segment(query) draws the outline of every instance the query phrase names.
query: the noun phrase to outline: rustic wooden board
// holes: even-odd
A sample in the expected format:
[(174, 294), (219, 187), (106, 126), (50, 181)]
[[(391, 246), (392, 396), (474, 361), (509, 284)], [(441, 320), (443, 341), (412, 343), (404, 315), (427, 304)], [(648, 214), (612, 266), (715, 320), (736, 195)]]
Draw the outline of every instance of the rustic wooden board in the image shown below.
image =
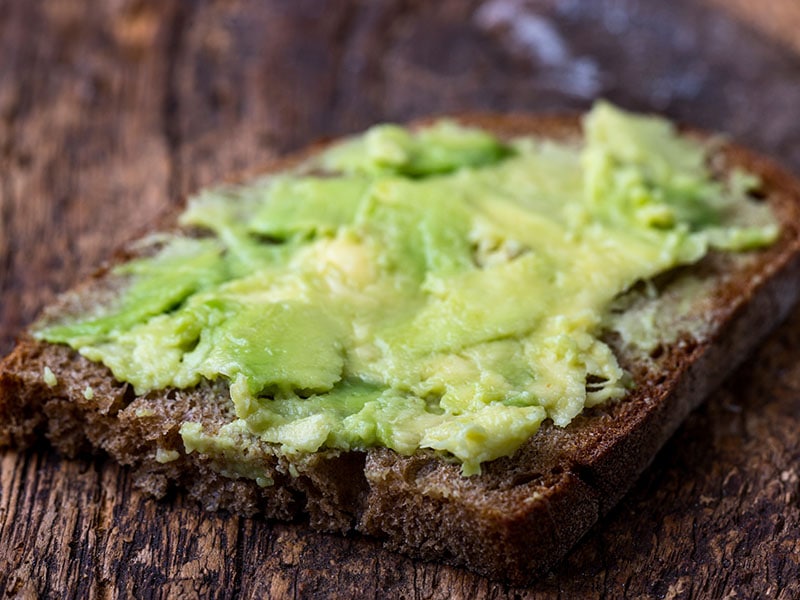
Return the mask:
[[(83, 276), (123, 239), (131, 237), (189, 190), (321, 137), (356, 130), (373, 122), (470, 109), (513, 110), (579, 110), (600, 94), (632, 108), (660, 110), (696, 125), (721, 130), (800, 171), (800, 55), (760, 31), (793, 31), (784, 24), (756, 29), (723, 11), (721, 2), (637, 0), (492, 0), (488, 2), (184, 0), (51, 1), (3, 0), (0, 9), (0, 354), (9, 350), (14, 336), (54, 294)], [(11, 597), (354, 597), (441, 598), (800, 597), (800, 310), (728, 384), (689, 419), (624, 501), (577, 546), (560, 567), (531, 590), (510, 589), (457, 569), (415, 562), (387, 552), (368, 539), (315, 534), (302, 527), (203, 513), (179, 496), (157, 503), (134, 491), (124, 471), (100, 459), (65, 461), (46, 449), (0, 453), (0, 591)]]

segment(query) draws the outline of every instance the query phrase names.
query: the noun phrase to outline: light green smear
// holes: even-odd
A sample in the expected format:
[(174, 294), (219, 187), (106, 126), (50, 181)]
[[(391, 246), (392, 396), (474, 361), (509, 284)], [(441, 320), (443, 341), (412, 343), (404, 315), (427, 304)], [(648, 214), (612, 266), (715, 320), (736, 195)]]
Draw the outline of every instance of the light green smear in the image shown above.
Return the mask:
[[(779, 231), (768, 209), (746, 198), (753, 178), (738, 172), (728, 181), (715, 181), (707, 170), (705, 147), (678, 135), (670, 124), (660, 119), (632, 115), (601, 102), (585, 117), (583, 141), (557, 142), (524, 137), (502, 142), (486, 132), (443, 121), (415, 130), (385, 124), (335, 146), (294, 172), (272, 175), (241, 186), (204, 191), (192, 200), (180, 224), (207, 233), (197, 239), (174, 234), (155, 255), (121, 266), (114, 272), (127, 286), (117, 301), (95, 314), (39, 328), (38, 338), (68, 344), (90, 359), (107, 365), (118, 379), (132, 383), (137, 393), (222, 379), (228, 382), (237, 419), (212, 433), (198, 423), (185, 423), (181, 430), (186, 448), (222, 456), (229, 472), (258, 479), (257, 469), (247, 461), (247, 445), (260, 438), (290, 456), (324, 448), (361, 449), (381, 445), (407, 455), (425, 447), (459, 459), (464, 475), (479, 473), (481, 463), (512, 454), (548, 418), (563, 427), (586, 407), (624, 397), (627, 379), (610, 348), (599, 337), (614, 299), (637, 282), (700, 259), (712, 248), (735, 251), (761, 247), (774, 241)], [(648, 328), (626, 323), (626, 335), (651, 334)]]

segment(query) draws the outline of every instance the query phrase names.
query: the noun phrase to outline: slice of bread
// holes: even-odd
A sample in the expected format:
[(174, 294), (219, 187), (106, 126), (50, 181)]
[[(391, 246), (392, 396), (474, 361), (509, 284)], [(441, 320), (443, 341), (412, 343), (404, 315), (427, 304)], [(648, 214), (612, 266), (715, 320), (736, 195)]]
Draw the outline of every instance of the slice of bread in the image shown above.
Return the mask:
[[(87, 450), (102, 451), (130, 469), (137, 486), (155, 496), (163, 496), (172, 485), (184, 489), (208, 510), (225, 509), (245, 515), (291, 520), (306, 515), (313, 527), (327, 531), (356, 530), (382, 539), (387, 547), (415, 557), (461, 565), (492, 578), (525, 585), (552, 566), (624, 494), (681, 422), (788, 312), (800, 293), (800, 183), (770, 162), (732, 144), (721, 143), (713, 155), (713, 169), (722, 174), (741, 167), (761, 178), (759, 197), (770, 205), (781, 226), (780, 240), (765, 249), (744, 253), (712, 253), (699, 263), (670, 273), (653, 282), (658, 294), (630, 291), (624, 299), (624, 315), (655, 314), (664, 334), (663, 341), (647, 352), (625, 345), (612, 328), (605, 337), (636, 384), (622, 401), (587, 409), (563, 429), (547, 423), (513, 455), (484, 464), (481, 475), (462, 477), (459, 466), (425, 450), (408, 457), (380, 447), (365, 452), (325, 450), (289, 461), (263, 441), (250, 452), (249, 465), (273, 484), (265, 486), (230, 472), (213, 457), (199, 452), (186, 453), (178, 430), (184, 421), (202, 422), (211, 433), (235, 417), (225, 383), (203, 383), (190, 390), (167, 389), (137, 396), (130, 385), (116, 381), (106, 367), (89, 361), (65, 346), (42, 343), (23, 333), (14, 351), (0, 363), (0, 445), (27, 446), (44, 434), (59, 451), (71, 456)], [(533, 135), (560, 140), (576, 139), (581, 134), (578, 118), (479, 115), (460, 118), (463, 122), (485, 128), (502, 137)], [(107, 267), (47, 309), (45, 320), (87, 310), (118, 293)], [(262, 172), (272, 172), (294, 166), (320, 150), (321, 146), (266, 168)], [(119, 263), (148, 250), (140, 244), (123, 249), (113, 261)]]

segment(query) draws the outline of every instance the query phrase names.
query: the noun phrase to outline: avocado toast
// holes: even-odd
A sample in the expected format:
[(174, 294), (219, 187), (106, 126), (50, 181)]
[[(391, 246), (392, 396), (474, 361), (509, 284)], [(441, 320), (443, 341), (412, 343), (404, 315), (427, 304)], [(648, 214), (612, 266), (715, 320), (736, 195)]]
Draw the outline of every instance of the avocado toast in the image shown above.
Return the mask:
[[(130, 273), (152, 257), (163, 257), (177, 231), (188, 244), (203, 243), (224, 218), (182, 218), (182, 227), (127, 247), (114, 266), (62, 298), (3, 363), (0, 387), (4, 442), (27, 443), (43, 430), (55, 446), (69, 455), (92, 446), (133, 467), (139, 487), (160, 496), (173, 481), (208, 507), (284, 519), (307, 513), (313, 526), (325, 530), (359, 530), (383, 539), (388, 546), (411, 555), (463, 565), (495, 578), (524, 583), (554, 563), (621, 496), (684, 417), (787, 312), (797, 294), (797, 185), (777, 168), (731, 145), (711, 144), (702, 162), (714, 176), (698, 188), (692, 178), (679, 180), (676, 203), (708, 192), (696, 191), (713, 179), (720, 184), (714, 193), (741, 197), (748, 207), (743, 224), (742, 211), (721, 207), (724, 219), (695, 212), (672, 216), (663, 195), (650, 202), (629, 185), (620, 200), (639, 203), (622, 211), (550, 208), (555, 223), (611, 220), (617, 230), (630, 231), (629, 217), (657, 237), (669, 237), (681, 219), (687, 219), (686, 235), (699, 233), (682, 247), (672, 240), (668, 254), (657, 248), (643, 273), (623, 276), (585, 331), (568, 330), (583, 349), (558, 341), (550, 354), (574, 354), (584, 369), (573, 378), (559, 375), (547, 380), (554, 363), (543, 363), (538, 376), (503, 387), (519, 368), (517, 352), (480, 354), (486, 344), (521, 339), (537, 329), (519, 307), (531, 294), (526, 273), (562, 254), (557, 243), (535, 245), (554, 230), (542, 226), (532, 241), (520, 240), (539, 220), (515, 236), (501, 237), (469, 224), (462, 238), (437, 233), (459, 231), (458, 206), (447, 207), (438, 226), (416, 227), (436, 219), (427, 212), (412, 216), (410, 230), (420, 237), (397, 255), (416, 258), (393, 268), (394, 273), (416, 268), (426, 297), (407, 300), (426, 308), (429, 295), (440, 301), (438, 321), (401, 320), (399, 348), (406, 349), (409, 329), (417, 327), (416, 344), (447, 343), (426, 352), (496, 365), (448, 383), (486, 379), (479, 401), (533, 417), (499, 422), (501, 433), (521, 421), (531, 428), (506, 436), (487, 454), (491, 441), (469, 442), (482, 433), (460, 419), (468, 410), (441, 407), (448, 388), (429, 375), (396, 385), (349, 366), (324, 380), (325, 368), (348, 354), (346, 341), (329, 344), (331, 360), (305, 359), (306, 351), (325, 346), (319, 318), (289, 311), (298, 360), (274, 369), (273, 379), (255, 382), (243, 366), (157, 386), (138, 378), (146, 369), (123, 372), (141, 352), (106, 361), (121, 377), (57, 341), (71, 343), (95, 361), (104, 361), (97, 347), (127, 347), (119, 321), (98, 334), (99, 309), (131, 294)], [(606, 164), (640, 159), (614, 154), (585, 159), (579, 119), (489, 116), (460, 119), (460, 123), (493, 133), (492, 137), (446, 124), (444, 150), (428, 157), (403, 130), (384, 128), (371, 136), (380, 161), (363, 164), (354, 142), (322, 148), (272, 169), (320, 183), (316, 189), (339, 185), (333, 174), (350, 169), (359, 176), (340, 185), (375, 185), (388, 178), (399, 183), (380, 198), (391, 207), (394, 191), (433, 180), (449, 199), (486, 183), (488, 169), (537, 152), (548, 152), (544, 181), (566, 181), (567, 195), (582, 195), (588, 169), (601, 185)], [(333, 389), (349, 386), (356, 379), (425, 403), (410, 421), (449, 415), (459, 428), (439, 446), (411, 427), (395, 431), (380, 424), (398, 422), (397, 412), (383, 420), (350, 419), (351, 430), (340, 425), (376, 399), (371, 396), (323, 426), (324, 437), (297, 425), (316, 417), (286, 409), (248, 410), (281, 397), (304, 407)], [(305, 249), (322, 240), (331, 256), (330, 240), (349, 239), (337, 228), (358, 216), (313, 206), (310, 212), (323, 213), (310, 228), (300, 210), (276, 218), (281, 196), (267, 177), (272, 197), (263, 226), (247, 233), (272, 250), (298, 238)], [(581, 405), (570, 404), (571, 421), (535, 386), (578, 381)], [(474, 337), (486, 319), (456, 322), (457, 335), (436, 328), (451, 313), (452, 304), (467, 305), (488, 318), (505, 317)], [(581, 277), (561, 294), (543, 291), (530, 310), (549, 303), (560, 308), (584, 286)], [(342, 244), (333, 249), (347, 284), (362, 274), (346, 270), (360, 260), (357, 252)], [(475, 284), (473, 296), (448, 295), (447, 289), (470, 289), (470, 275), (496, 269), (500, 285)], [(618, 130), (629, 118), (606, 106), (607, 116), (595, 124), (594, 136)], [(512, 228), (526, 213), (501, 213), (495, 205), (494, 219)], [(646, 164), (647, 185), (676, 179)], [(165, 315), (179, 315), (188, 301), (167, 298)], [(203, 333), (183, 346), (180, 359), (203, 346)], [(716, 232), (700, 254), (694, 245), (711, 226)], [(404, 354), (379, 373), (415, 363)], [(580, 170), (561, 178), (551, 171), (563, 163)], [(757, 200), (745, 199), (753, 188), (745, 172), (758, 177)], [(509, 186), (515, 193), (527, 185), (545, 195), (525, 177)], [(625, 246), (616, 254), (642, 255), (646, 248)], [(176, 368), (153, 372), (154, 379), (175, 377)], [(586, 281), (603, 270), (600, 266), (578, 272)], [(451, 188), (443, 179), (468, 178), (463, 187)], [(391, 357), (391, 335), (377, 335)], [(459, 371), (451, 359), (437, 373)], [(169, 357), (159, 350), (155, 364), (169, 363)], [(458, 265), (459, 247), (472, 262)], [(309, 379), (293, 380), (291, 372), (307, 372)], [(465, 285), (440, 287), (460, 276)], [(303, 262), (294, 262), (292, 273), (303, 272)], [(544, 269), (545, 281), (561, 272)], [(237, 376), (244, 391), (236, 402)], [(679, 150), (697, 152), (695, 141)], [(181, 286), (176, 275), (163, 280)], [(268, 319), (267, 329), (284, 317)], [(435, 138), (423, 147), (437, 148)]]

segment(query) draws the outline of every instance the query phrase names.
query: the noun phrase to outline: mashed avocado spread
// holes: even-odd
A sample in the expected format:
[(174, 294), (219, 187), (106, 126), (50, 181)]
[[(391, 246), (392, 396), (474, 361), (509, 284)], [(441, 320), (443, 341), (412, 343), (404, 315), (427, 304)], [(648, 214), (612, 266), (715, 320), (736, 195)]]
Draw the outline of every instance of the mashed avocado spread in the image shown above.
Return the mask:
[(130, 382), (139, 394), (168, 387), (189, 388), (204, 380), (226, 380), (237, 418), (214, 433), (191, 421), (180, 429), (187, 450), (230, 453), (242, 439), (258, 437), (285, 454), (310, 453), (322, 448), (359, 449), (382, 445), (404, 454), (426, 447), (459, 459), (464, 475), (480, 473), (480, 463), (513, 453), (548, 418), (562, 427), (586, 407), (624, 396), (627, 379), (610, 348), (599, 337), (612, 301), (633, 285), (675, 267), (696, 262), (712, 248), (739, 251), (770, 244), (779, 232), (767, 208), (748, 199), (742, 185), (714, 179), (706, 167), (706, 148), (681, 136), (664, 120), (630, 114), (601, 102), (585, 117), (583, 139), (559, 142), (525, 137), (502, 141), (485, 132), (444, 120), (416, 130), (384, 124), (334, 146), (299, 167), (238, 186), (207, 190), (194, 197), (179, 222), (194, 234), (163, 234), (151, 255), (120, 266), (115, 272), (127, 286), (116, 302), (87, 316), (39, 328), (39, 339), (68, 344), (85, 356), (108, 366), (119, 380)]

